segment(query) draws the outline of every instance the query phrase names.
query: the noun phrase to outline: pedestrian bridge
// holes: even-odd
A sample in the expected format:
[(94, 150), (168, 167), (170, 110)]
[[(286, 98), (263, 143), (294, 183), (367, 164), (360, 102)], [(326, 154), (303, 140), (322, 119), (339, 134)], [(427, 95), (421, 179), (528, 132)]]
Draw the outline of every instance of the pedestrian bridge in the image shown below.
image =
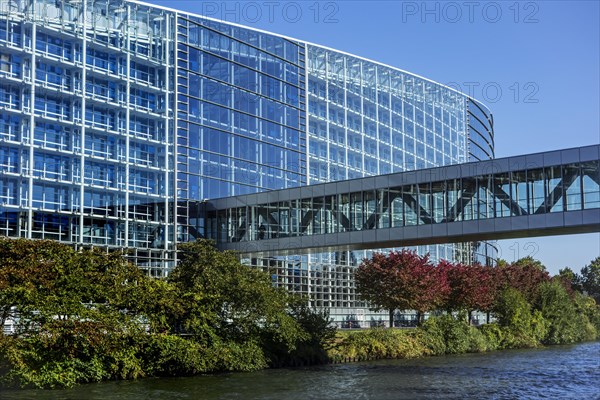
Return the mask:
[(382, 248), (579, 233), (600, 232), (600, 145), (583, 147), (397, 173), (212, 200), (204, 205), (206, 216), (206, 235), (216, 241), (220, 249), (260, 255), (279, 255)]

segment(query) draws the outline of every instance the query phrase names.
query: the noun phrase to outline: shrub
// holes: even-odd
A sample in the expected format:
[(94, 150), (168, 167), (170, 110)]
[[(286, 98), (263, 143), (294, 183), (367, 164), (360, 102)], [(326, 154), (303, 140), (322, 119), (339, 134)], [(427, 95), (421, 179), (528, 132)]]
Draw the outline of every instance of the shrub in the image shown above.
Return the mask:
[(262, 350), (259, 345), (253, 342), (242, 343), (228, 342), (217, 342), (206, 349), (203, 356), (207, 358), (208, 364), (211, 372), (224, 371), (242, 371), (247, 372), (267, 368), (268, 366), (267, 360)]
[(479, 328), (481, 333), (485, 339), (487, 346), (488, 350), (496, 350), (503, 349), (505, 341), (504, 339), (505, 333), (501, 326), (496, 323), (491, 323), (482, 326)]
[(466, 321), (464, 314), (461, 314), (456, 318), (451, 315), (445, 315), (429, 318), (419, 329), (423, 332), (421, 337), (426, 347), (431, 350), (433, 354), (458, 354), (468, 352), (478, 352), (487, 351), (490, 347), (485, 336), (476, 328), (469, 325)]
[(496, 349), (492, 347), (488, 341), (487, 337), (477, 328), (472, 326), (469, 326), (468, 336), (468, 340), (469, 346), (468, 352), (485, 352)]
[(583, 314), (587, 317), (589, 321), (596, 331), (596, 337), (600, 332), (600, 307), (592, 297), (578, 293), (576, 293), (574, 297), (575, 306), (578, 312)]
[(43, 388), (51, 388), (72, 387), (79, 383), (97, 382), (111, 377), (104, 360), (100, 355), (96, 354), (83, 358), (71, 357), (57, 349), (48, 348), (38, 335), (22, 339), (18, 339), (10, 337), (3, 337), (0, 349), (0, 357), (2, 361), (3, 369), (7, 371), (2, 377), (2, 384), (8, 386)]
[(550, 282), (540, 285), (539, 299), (536, 305), (545, 319), (549, 322), (549, 329), (542, 341), (547, 344), (566, 344), (586, 340), (594, 339), (596, 335), (594, 327), (587, 316), (583, 311), (582, 307), (577, 307), (575, 301), (572, 300), (563, 285), (558, 282)]
[(494, 307), (495, 314), (503, 331), (503, 336), (501, 344), (501, 348), (526, 348), (539, 346), (541, 341), (546, 334), (548, 323), (539, 312), (531, 313), (531, 306), (525, 299), (522, 293), (513, 288), (508, 288), (501, 293)]
[(144, 346), (144, 355), (145, 367), (149, 375), (158, 376), (190, 376), (202, 372), (206, 372), (209, 368), (204, 357), (201, 357), (202, 348), (195, 342), (173, 335), (159, 335), (150, 337), (146, 346)]
[(264, 332), (261, 343), (266, 356), (271, 367), (296, 366), (323, 364), (328, 362), (327, 348), (331, 345), (336, 335), (336, 328), (330, 326), (329, 311), (319, 311), (309, 308), (306, 302), (302, 299), (295, 299), (297, 300), (289, 305), (289, 312), (304, 333), (304, 335), (299, 336), (292, 348), (279, 340), (273, 336), (273, 332)]
[(329, 357), (334, 361), (342, 361), (346, 358), (361, 360), (387, 358), (414, 358), (426, 355), (430, 355), (431, 353), (413, 332), (401, 330), (378, 328), (372, 328), (364, 331), (345, 333), (340, 335), (337, 345), (329, 350)]

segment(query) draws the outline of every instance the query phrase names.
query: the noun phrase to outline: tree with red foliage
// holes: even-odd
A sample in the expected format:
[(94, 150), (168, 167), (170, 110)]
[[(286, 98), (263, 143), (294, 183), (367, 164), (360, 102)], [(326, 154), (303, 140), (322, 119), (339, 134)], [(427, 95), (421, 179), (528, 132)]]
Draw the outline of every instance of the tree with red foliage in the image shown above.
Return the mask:
[(442, 306), (450, 291), (450, 286), (448, 282), (447, 277), (444, 271), (429, 263), (427, 263), (412, 270), (414, 282), (418, 289), (415, 295), (413, 303), (411, 308), (418, 311), (419, 321), (422, 317), (423, 313), (433, 310)]
[(472, 310), (477, 310), (489, 312), (491, 309), (496, 295), (497, 287), (495, 270), (489, 267), (485, 267), (478, 264), (469, 266), (460, 263), (454, 264), (442, 259), (438, 264), (438, 269), (445, 274), (450, 288), (445, 303), (445, 307), (448, 311), (457, 310), (467, 310), (470, 322)]
[(516, 289), (521, 292), (530, 304), (534, 304), (537, 298), (539, 286), (543, 283), (550, 281), (550, 276), (543, 266), (540, 267), (541, 263), (537, 262), (523, 262), (524, 258), (510, 265), (499, 268), (500, 280), (500, 285), (504, 287), (511, 287)]
[(441, 305), (449, 290), (448, 283), (445, 274), (430, 263), (428, 256), (419, 256), (413, 251), (405, 250), (399, 251), (393, 251), (386, 255), (379, 253), (374, 254), (372, 258), (364, 260), (355, 273), (355, 279), (358, 292), (363, 299), (369, 302), (376, 311), (384, 309), (389, 310), (389, 317), (390, 327), (393, 326), (393, 314), (395, 309), (406, 310), (416, 310), (420, 314)]

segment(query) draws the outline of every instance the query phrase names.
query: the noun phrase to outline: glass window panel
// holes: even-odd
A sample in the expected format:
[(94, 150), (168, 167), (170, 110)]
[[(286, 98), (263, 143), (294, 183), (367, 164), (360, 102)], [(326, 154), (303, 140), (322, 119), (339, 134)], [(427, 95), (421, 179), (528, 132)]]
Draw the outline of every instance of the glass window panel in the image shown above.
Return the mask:
[(366, 229), (372, 229), (376, 228), (376, 221), (378, 217), (376, 213), (377, 209), (377, 199), (375, 191), (364, 191), (363, 194), (364, 207), (363, 209), (364, 217), (363, 215), (364, 224)]
[(459, 179), (452, 180), (446, 181), (446, 186), (448, 214), (447, 218), (450, 222), (462, 220), (462, 214), (459, 208), (460, 203), (461, 187), (461, 180)]
[(377, 191), (377, 202), (378, 206), (377, 211), (378, 222), (376, 228), (390, 228), (390, 204), (388, 194), (388, 190), (382, 189)]
[(340, 224), (340, 232), (344, 231), (348, 231), (352, 230), (350, 224), (350, 199), (348, 194), (339, 194), (338, 197), (338, 220)]
[[(494, 175), (494, 187), (495, 209), (495, 217), (504, 217), (511, 216), (510, 201), (511, 201), (510, 194), (510, 177), (508, 173), (498, 174)], [(560, 176), (560, 170), (559, 173)]]
[(417, 225), (418, 217), (419, 217), (418, 210), (417, 196), (418, 194), (416, 185), (411, 185), (403, 187), (403, 191), (405, 223), (406, 226)]
[(427, 224), (431, 223), (432, 207), (432, 196), (431, 187), (429, 183), (425, 184), (420, 184), (418, 188), (419, 192), (418, 197), (419, 219), (418, 224)]
[(522, 215), (523, 211), (527, 211), (527, 190), (526, 171), (520, 171), (518, 172), (512, 172), (511, 177), (511, 191), (513, 210), (517, 215)]
[(568, 165), (563, 168), (563, 181), (566, 211), (575, 210), (580, 210), (582, 205), (582, 192), (581, 188), (582, 182), (580, 174), (579, 165)]
[(362, 192), (350, 193), (351, 218), (351, 224), (352, 230), (362, 230), (363, 226), (363, 221), (364, 213), (362, 199)]
[(432, 190), (432, 204), (433, 214), (432, 214), (434, 222), (437, 223), (442, 222), (446, 217), (445, 195), (447, 191), (446, 181), (432, 183), (431, 192)]
[(584, 207), (585, 209), (596, 208), (600, 208), (600, 162), (596, 161), (583, 162), (581, 168), (582, 176)]
[(493, 218), (493, 200), (492, 191), (490, 190), (492, 183), (492, 175), (487, 175), (485, 176), (481, 176), (477, 178), (478, 194), (478, 218)]
[(313, 234), (321, 234), (326, 233), (324, 225), (324, 198), (320, 197), (314, 197), (313, 200), (312, 212), (313, 214)]
[(402, 188), (393, 188), (389, 190), (390, 211), (391, 223), (391, 227), (400, 227), (404, 225), (404, 219), (403, 206), (404, 204), (402, 196)]
[(547, 197), (546, 204), (546, 209), (552, 212), (563, 212), (563, 189), (561, 167), (557, 166), (558, 167), (550, 167), (545, 169), (545, 192)]
[(543, 169), (533, 170), (527, 171), (527, 180), (528, 202), (528, 210), (529, 214), (540, 213), (545, 213), (545, 207), (544, 202), (545, 198), (544, 185), (544, 178)]
[(313, 225), (311, 224), (312, 220), (310, 216), (312, 212), (312, 199), (304, 199), (301, 201), (302, 213), (302, 217), (300, 227), (301, 232), (305, 235), (309, 235), (313, 233), (312, 228), (313, 230)]

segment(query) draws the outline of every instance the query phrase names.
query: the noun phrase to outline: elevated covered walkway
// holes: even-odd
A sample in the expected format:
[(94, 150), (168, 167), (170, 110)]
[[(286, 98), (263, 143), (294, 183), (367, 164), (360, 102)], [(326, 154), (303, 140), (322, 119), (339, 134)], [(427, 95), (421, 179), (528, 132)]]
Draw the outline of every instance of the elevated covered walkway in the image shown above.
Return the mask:
[(425, 169), (212, 200), (196, 209), (206, 213), (206, 236), (215, 240), (221, 249), (261, 255), (280, 255), (381, 248), (552, 235), (600, 232), (600, 145), (588, 146), (435, 168)]

